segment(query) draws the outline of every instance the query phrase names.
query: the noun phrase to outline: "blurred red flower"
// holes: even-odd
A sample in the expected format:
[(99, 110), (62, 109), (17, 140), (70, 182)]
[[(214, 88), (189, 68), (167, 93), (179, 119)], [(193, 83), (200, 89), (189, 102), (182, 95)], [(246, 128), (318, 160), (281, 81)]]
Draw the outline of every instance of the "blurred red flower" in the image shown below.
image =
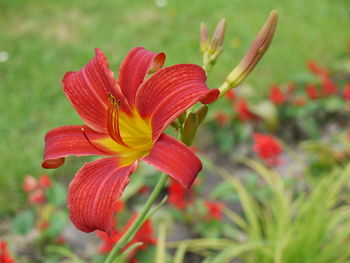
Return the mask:
[(345, 86), (345, 88), (343, 92), (343, 96), (345, 100), (350, 101), (350, 83), (347, 83)]
[(279, 86), (275, 85), (270, 88), (270, 93), (269, 95), (270, 101), (277, 105), (281, 105), (285, 103), (286, 99), (286, 97), (281, 90), (281, 88)]
[(50, 178), (47, 174), (44, 174), (40, 175), (39, 180), (30, 175), (27, 175), (24, 179), (23, 186), (23, 190), (28, 193), (28, 199), (30, 203), (35, 204), (43, 204), (46, 202), (45, 193), (46, 189), (50, 187), (51, 187), (52, 183)]
[(45, 194), (43, 190), (41, 189), (37, 189), (35, 190), (29, 194), (29, 202), (32, 204), (44, 204), (46, 201)]
[(41, 176), (40, 174), (39, 181), (39, 187), (43, 188), (47, 188), (51, 187), (52, 184), (51, 179), (47, 174), (42, 174)]
[(38, 187), (38, 184), (37, 179), (30, 175), (26, 175), (28, 176), (25, 176), (23, 183), (23, 187), (22, 185), (24, 191), (28, 193), (29, 192), (33, 191), (34, 190)]
[(257, 115), (251, 112), (245, 99), (240, 99), (234, 106), (234, 107), (238, 114), (238, 117), (241, 122), (245, 122), (250, 120), (252, 121), (256, 121), (260, 119)]
[(307, 62), (307, 65), (310, 71), (314, 74), (320, 76), (328, 76), (328, 70), (319, 66), (315, 61), (311, 60)]
[(304, 97), (300, 96), (296, 96), (293, 100), (293, 104), (296, 106), (302, 107), (303, 106), (306, 104), (306, 101)]
[[(146, 249), (150, 245), (156, 245), (156, 240), (153, 236), (153, 228), (150, 220), (147, 220), (136, 233), (133, 238), (122, 250), (123, 252), (132, 245), (141, 241), (143, 244), (132, 251), (129, 255), (129, 263), (136, 262), (135, 256), (138, 251)], [(100, 248), (99, 247), (99, 252), (102, 254), (108, 253), (112, 250), (114, 246), (124, 234), (132, 224), (137, 217), (136, 213), (128, 222), (124, 228), (119, 232), (115, 228), (111, 230), (109, 235), (102, 231), (97, 231), (96, 234), (103, 242)]]
[(224, 127), (229, 123), (231, 118), (230, 117), (228, 114), (221, 112), (216, 112), (215, 114), (215, 118), (216, 122), (219, 127)]
[(102, 243), (99, 249), (99, 253), (104, 254), (108, 253), (113, 249), (114, 245), (118, 242), (119, 238), (119, 234), (117, 230), (113, 228), (112, 228), (109, 233), (109, 236), (106, 232), (100, 231), (96, 231), (96, 236), (100, 238), (102, 241)]
[(326, 96), (334, 94), (337, 94), (338, 90), (338, 89), (336, 85), (331, 78), (327, 75), (326, 75), (322, 77), (322, 93), (325, 97)]
[(233, 89), (229, 90), (225, 95), (227, 99), (228, 97), (228, 100), (232, 102), (233, 101), (235, 100), (236, 96), (236, 95)]
[(209, 220), (218, 220), (218, 221), (222, 219), (223, 215), (222, 214), (222, 210), (224, 207), (225, 206), (221, 203), (217, 202), (205, 201), (205, 203), (204, 203), (208, 210), (207, 212), (206, 219)]
[(271, 166), (276, 166), (280, 164), (280, 160), (279, 157), (282, 152), (282, 148), (280, 142), (271, 135), (268, 135), (256, 133), (253, 136), (254, 139), (253, 150), (258, 156), (260, 158), (264, 161), (266, 165)]
[(44, 220), (38, 223), (38, 229), (41, 231), (43, 231), (49, 228), (50, 226), (50, 222), (46, 220)]
[(310, 84), (309, 84), (307, 85), (306, 85), (305, 89), (307, 94), (310, 99), (314, 100), (319, 98), (319, 93), (317, 89), (314, 85)]
[(295, 82), (291, 81), (287, 83), (287, 89), (286, 87), (287, 92), (286, 93), (287, 97), (289, 97), (294, 93), (296, 89), (296, 85)]
[(168, 189), (169, 203), (173, 205), (177, 208), (181, 210), (186, 208), (188, 205), (192, 203), (193, 194), (193, 190), (187, 188), (183, 186), (174, 180), (171, 180)]
[(0, 263), (15, 263), (15, 260), (12, 258), (11, 257), (7, 248), (7, 245), (5, 241), (0, 241)]
[(62, 236), (58, 236), (55, 240), (56, 243), (62, 245), (66, 243), (66, 239)]

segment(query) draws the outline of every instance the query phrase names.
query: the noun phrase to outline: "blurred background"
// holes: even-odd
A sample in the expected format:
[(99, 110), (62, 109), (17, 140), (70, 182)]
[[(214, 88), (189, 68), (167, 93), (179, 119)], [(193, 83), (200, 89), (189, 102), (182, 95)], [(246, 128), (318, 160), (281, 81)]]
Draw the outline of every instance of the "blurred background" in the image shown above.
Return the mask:
[[(198, 38), (199, 26), (201, 22), (206, 22), (210, 31), (214, 30), (216, 23), (224, 16), (227, 20), (227, 29), (223, 53), (208, 78), (208, 88), (218, 88), (228, 74), (240, 60), (248, 48), (268, 16), (269, 12), (274, 9), (279, 12), (279, 22), (276, 34), (270, 48), (259, 64), (246, 81), (254, 90), (255, 100), (267, 98), (272, 84), (305, 81), (312, 79), (305, 62), (312, 60), (327, 67), (345, 59), (349, 48), (350, 2), (346, 0), (261, 0), (257, 1), (231, 0), (204, 1), (200, 0), (163, 0), (141, 1), (134, 0), (100, 1), (65, 0), (55, 1), (33, 0), (0, 0), (0, 175), (0, 220), (6, 221), (26, 206), (26, 196), (22, 189), (22, 183), (25, 176), (29, 174), (36, 176), (42, 173), (48, 173), (64, 184), (68, 183), (75, 173), (90, 158), (69, 158), (63, 167), (50, 171), (41, 168), (45, 133), (58, 126), (82, 123), (62, 92), (61, 81), (66, 71), (79, 71), (94, 55), (94, 48), (99, 47), (106, 55), (113, 71), (117, 73), (120, 63), (131, 48), (141, 46), (153, 51), (163, 51), (167, 54), (166, 66), (181, 63), (189, 63), (202, 64), (202, 57), (199, 49)], [(215, 103), (214, 110), (228, 113), (234, 109), (226, 104)], [(199, 140), (197, 145), (204, 145), (202, 151), (214, 148)], [(221, 154), (236, 149), (224, 145)], [(216, 119), (212, 112), (211, 120)], [(209, 124), (209, 130), (214, 128)]]

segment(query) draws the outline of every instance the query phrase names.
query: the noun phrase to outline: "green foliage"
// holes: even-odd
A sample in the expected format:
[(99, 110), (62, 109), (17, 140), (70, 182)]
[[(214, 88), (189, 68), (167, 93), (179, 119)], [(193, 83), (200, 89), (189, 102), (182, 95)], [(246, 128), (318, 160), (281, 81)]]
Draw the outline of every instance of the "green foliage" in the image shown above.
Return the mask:
[(239, 259), (246, 263), (315, 263), (327, 263), (332, 262), (343, 263), (348, 262), (350, 255), (350, 212), (349, 195), (350, 163), (345, 167), (335, 167), (331, 173), (309, 184), (303, 184), (304, 190), (300, 192), (300, 186), (282, 178), (277, 172), (268, 169), (256, 161), (249, 159), (241, 160), (256, 172), (269, 190), (270, 194), (261, 200), (253, 194), (240, 179), (233, 177), (226, 171), (216, 166), (216, 170), (238, 195), (242, 209), (242, 215), (226, 208), (224, 212), (227, 217), (237, 229), (233, 236), (229, 235), (231, 239), (214, 238), (187, 240), (180, 243), (171, 243), (169, 247), (178, 247), (186, 245), (186, 250), (206, 256), (204, 262), (221, 263), (228, 263), (235, 259)]
[(12, 230), (16, 233), (23, 235), (27, 234), (33, 227), (34, 225), (35, 220), (35, 216), (34, 211), (30, 210), (26, 210), (18, 214), (14, 219), (12, 223)]
[(58, 206), (62, 206), (66, 204), (66, 194), (67, 196), (66, 188), (60, 184), (58, 183), (54, 183), (47, 191), (46, 193), (47, 201), (52, 204)]
[(348, 262), (350, 255), (350, 245), (348, 241), (350, 237), (350, 205), (344, 201), (348, 193), (343, 191), (346, 186), (350, 176), (350, 165), (344, 169), (337, 168), (330, 174), (322, 179), (307, 191), (296, 196), (292, 188), (287, 188), (279, 174), (269, 170), (254, 161), (249, 161), (250, 166), (256, 170), (266, 182), (273, 194), (270, 198), (258, 204), (256, 199), (246, 189), (238, 179), (225, 175), (227, 181), (239, 195), (243, 210), (247, 228), (243, 230), (247, 240), (241, 244), (236, 244), (226, 248), (217, 255), (214, 262), (229, 262), (233, 258), (240, 258), (245, 262), (259, 262), (263, 263), (282, 262), (286, 263), (309, 262), (327, 263), (332, 262)]
[(66, 212), (64, 211), (55, 211), (50, 222), (50, 225), (48, 229), (44, 234), (45, 236), (53, 238), (59, 236), (62, 232), (66, 225), (68, 220), (68, 216)]

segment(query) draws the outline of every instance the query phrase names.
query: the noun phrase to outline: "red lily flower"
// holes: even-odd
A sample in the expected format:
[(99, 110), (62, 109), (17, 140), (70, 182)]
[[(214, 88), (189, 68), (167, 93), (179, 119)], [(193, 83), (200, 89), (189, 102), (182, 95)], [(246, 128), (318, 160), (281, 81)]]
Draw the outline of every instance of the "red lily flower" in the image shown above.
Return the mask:
[[(108, 232), (112, 222), (115, 205), (129, 181), (130, 174), (136, 169), (138, 160), (143, 160), (177, 180), (186, 187), (190, 186), (202, 167), (201, 162), (188, 146), (162, 132), (181, 114), (199, 101), (203, 103), (209, 103), (215, 100), (219, 94), (219, 90), (209, 90), (205, 84), (206, 78), (204, 70), (199, 66), (191, 64), (180, 64), (158, 70), (164, 65), (165, 53), (154, 53), (139, 47), (130, 51), (120, 68), (118, 81), (114, 78), (114, 74), (109, 68), (107, 60), (101, 50), (96, 49), (96, 55), (87, 65), (77, 72), (69, 72), (64, 76), (63, 83), (64, 92), (86, 125), (63, 126), (50, 131), (46, 135), (46, 139), (43, 168), (57, 168), (63, 164), (66, 156), (98, 155), (107, 157), (85, 164), (77, 173), (69, 187), (68, 196), (68, 205), (71, 219), (77, 228), (85, 232), (90, 232), (97, 229)], [(156, 72), (149, 78), (145, 80), (146, 74)]]
[(347, 83), (344, 90), (343, 95), (343, 96), (346, 101), (350, 101), (350, 83)]
[(15, 263), (14, 259), (12, 259), (7, 248), (7, 243), (6, 245), (5, 241), (0, 241), (0, 263)]
[(270, 101), (277, 105), (282, 105), (286, 101), (286, 97), (278, 86), (275, 85), (271, 87), (270, 92), (270, 96), (269, 94), (270, 100)]
[(319, 93), (317, 89), (314, 85), (310, 84), (308, 84), (305, 88), (307, 94), (310, 99), (314, 100), (319, 98)]
[(253, 136), (255, 142), (253, 146), (253, 150), (267, 165), (271, 166), (275, 166), (280, 164), (279, 156), (282, 152), (282, 148), (278, 140), (277, 140), (271, 135), (267, 135), (256, 133)]

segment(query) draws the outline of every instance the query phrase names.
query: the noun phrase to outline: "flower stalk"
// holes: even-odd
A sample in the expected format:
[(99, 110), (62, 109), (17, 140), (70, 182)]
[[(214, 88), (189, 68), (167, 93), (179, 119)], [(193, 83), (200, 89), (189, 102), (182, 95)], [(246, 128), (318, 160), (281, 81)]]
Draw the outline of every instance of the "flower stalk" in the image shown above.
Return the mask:
[(128, 244), (138, 230), (148, 218), (149, 212), (152, 206), (155, 202), (161, 191), (164, 187), (167, 181), (168, 175), (162, 173), (159, 180), (148, 199), (142, 209), (139, 215), (133, 223), (118, 242), (117, 242), (108, 256), (105, 261), (105, 263), (113, 263), (114, 260), (118, 254), (118, 253), (122, 248)]

